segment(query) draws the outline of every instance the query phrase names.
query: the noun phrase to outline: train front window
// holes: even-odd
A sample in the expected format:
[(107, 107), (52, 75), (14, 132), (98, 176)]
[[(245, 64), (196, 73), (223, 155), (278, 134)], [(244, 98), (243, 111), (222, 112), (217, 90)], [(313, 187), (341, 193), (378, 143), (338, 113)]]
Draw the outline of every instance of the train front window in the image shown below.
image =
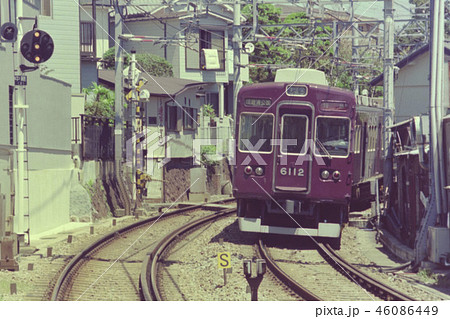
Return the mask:
[(307, 152), (304, 148), (308, 127), (308, 118), (304, 115), (282, 115), (282, 130), (281, 153), (284, 154), (291, 154), (298, 155)]
[(349, 151), (350, 119), (346, 118), (328, 117), (318, 117), (316, 124), (316, 134), (315, 149), (317, 154), (324, 156), (347, 156)]
[(271, 141), (273, 133), (273, 124), (274, 118), (272, 114), (250, 113), (242, 113), (240, 117), (239, 132), (239, 150), (246, 152), (262, 152), (268, 153), (272, 152), (272, 148)]

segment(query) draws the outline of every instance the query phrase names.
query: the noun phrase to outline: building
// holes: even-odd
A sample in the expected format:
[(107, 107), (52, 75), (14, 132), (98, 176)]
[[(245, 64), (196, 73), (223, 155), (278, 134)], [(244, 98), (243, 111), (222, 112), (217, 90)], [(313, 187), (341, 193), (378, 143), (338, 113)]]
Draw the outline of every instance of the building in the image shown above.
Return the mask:
[[(394, 81), (394, 88), (395, 122), (403, 121), (412, 117), (428, 113), (430, 100), (429, 91), (430, 83), (429, 79), (430, 73), (430, 55), (429, 44), (428, 44), (413, 52), (394, 65), (397, 69)], [(446, 46), (444, 49), (445, 57), (444, 56), (443, 96), (444, 106), (449, 108), (449, 75), (450, 47)], [(383, 73), (370, 82), (370, 86), (383, 86)]]
[[(233, 6), (222, 4), (206, 4), (201, 8), (192, 3), (187, 4), (162, 4), (160, 0), (133, 0), (133, 5), (127, 6), (123, 14), (124, 21), (123, 34), (147, 37), (147, 41), (121, 41), (125, 51), (129, 53), (133, 48), (138, 53), (150, 53), (164, 58), (172, 65), (175, 78), (185, 79), (214, 84), (205, 92), (206, 102), (213, 105), (218, 115), (232, 114), (233, 88), (233, 52), (231, 44), (233, 17)], [(114, 10), (109, 6), (109, 23), (103, 18), (108, 0), (104, 1), (95, 1), (97, 10), (97, 24), (96, 33), (89, 43), (97, 43), (97, 51), (90, 56), (96, 59), (100, 58), (104, 52), (106, 42), (105, 37), (109, 37), (109, 45), (114, 47)], [(210, 50), (205, 54), (210, 54), (211, 50), (216, 51), (212, 53), (218, 56), (218, 66), (213, 69), (206, 69), (204, 49)], [(83, 2), (81, 18), (83, 24), (87, 12), (91, 13), (92, 1), (87, 0)], [(241, 71), (241, 81), (249, 81), (248, 68), (243, 67)], [(241, 54), (241, 63), (244, 65), (248, 64), (248, 54)], [(83, 75), (83, 85), (89, 82)], [(84, 73), (84, 62), (82, 57), (82, 73)], [(101, 7), (102, 14), (98, 14)], [(102, 49), (98, 49), (101, 43)], [(108, 36), (104, 33), (108, 31)]]
[[(25, 147), (27, 151), (25, 156), (24, 189), (23, 199), (24, 207), (21, 213), (17, 211), (17, 193), (15, 187), (18, 183), (17, 176), (17, 112), (14, 99), (15, 84), (14, 77), (14, 61), (12, 43), (4, 42), (0, 43), (0, 101), (0, 177), (1, 191), (5, 196), (5, 207), (0, 218), (0, 235), (4, 234), (7, 227), (11, 225), (8, 221), (13, 221), (14, 228), (6, 230), (21, 234), (29, 233), (31, 237), (69, 222), (70, 198), (71, 182), (77, 181), (72, 159), (71, 140), (71, 114), (72, 102), (80, 98), (79, 64), (78, 47), (79, 40), (78, 25), (78, 11), (76, 3), (59, 0), (23, 0), (23, 16), (29, 18), (22, 21), (24, 32), (31, 31), (34, 26), (49, 33), (53, 39), (55, 46), (53, 56), (46, 62), (40, 65), (40, 69), (25, 73), (27, 77), (26, 92), (26, 103), (29, 107), (25, 112)], [(9, 22), (15, 23), (17, 20), (10, 21), (13, 1), (0, 0), (0, 25)], [(22, 229), (17, 228), (22, 223)]]
[[(142, 167), (137, 167), (152, 176), (147, 186), (148, 192), (145, 197), (157, 201), (163, 201), (179, 197), (190, 185), (190, 172), (199, 162), (201, 156), (200, 145), (213, 145), (215, 138), (223, 142), (220, 155), (228, 156), (228, 141), (231, 137), (231, 129), (233, 122), (229, 116), (221, 119), (217, 117), (211, 118), (204, 116), (204, 110), (202, 106), (206, 104), (205, 92), (214, 84), (206, 82), (174, 78), (150, 76), (142, 73), (142, 77), (148, 82), (140, 89), (149, 91), (150, 97), (147, 101), (139, 103), (139, 112), (137, 112), (137, 128), (138, 149), (141, 149)], [(99, 83), (113, 90), (115, 83), (115, 70), (99, 70)], [(166, 190), (164, 181), (177, 179), (172, 169), (176, 170), (179, 175), (185, 175), (179, 182), (180, 190)], [(131, 149), (133, 141), (131, 133), (125, 135), (126, 161), (131, 165)], [(204, 180), (203, 186), (196, 186), (197, 193), (206, 193)], [(128, 106), (125, 113), (131, 112)], [(129, 114), (126, 114), (126, 118), (130, 118)], [(129, 87), (124, 89), (129, 92)]]

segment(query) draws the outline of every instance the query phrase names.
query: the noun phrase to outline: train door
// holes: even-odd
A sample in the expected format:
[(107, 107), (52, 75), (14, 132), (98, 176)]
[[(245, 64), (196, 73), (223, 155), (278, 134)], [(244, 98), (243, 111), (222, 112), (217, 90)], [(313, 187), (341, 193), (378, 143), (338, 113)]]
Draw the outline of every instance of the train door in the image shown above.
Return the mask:
[(278, 110), (277, 123), (277, 134), (278, 140), (276, 148), (274, 163), (274, 184), (273, 186), (275, 191), (298, 192), (307, 192), (309, 188), (311, 156), (310, 146), (308, 141), (311, 139), (311, 122), (312, 108), (306, 105), (281, 105)]

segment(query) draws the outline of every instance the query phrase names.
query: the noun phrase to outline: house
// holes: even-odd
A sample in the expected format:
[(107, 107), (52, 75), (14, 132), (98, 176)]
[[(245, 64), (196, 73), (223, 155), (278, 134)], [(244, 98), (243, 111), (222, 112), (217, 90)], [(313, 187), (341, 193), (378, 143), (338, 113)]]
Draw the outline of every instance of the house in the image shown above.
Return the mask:
[[(430, 56), (429, 43), (406, 56), (395, 65), (398, 70), (394, 80), (394, 86), (395, 122), (399, 122), (417, 116), (428, 113), (430, 100), (429, 94), (430, 80), (429, 82), (430, 72)], [(443, 99), (444, 107), (449, 108), (449, 75), (450, 47), (445, 45), (444, 54)], [(370, 82), (370, 86), (383, 86), (383, 74), (381, 74)]]
[[(138, 0), (133, 2), (133, 6), (127, 6), (124, 16), (124, 34), (131, 34), (135, 36), (144, 36), (151, 37), (155, 41), (149, 42), (123, 41), (123, 46), (128, 53), (133, 49), (138, 53), (151, 53), (162, 57), (172, 64), (175, 78), (185, 79), (214, 84), (209, 90), (205, 92), (206, 103), (214, 105), (215, 112), (223, 118), (223, 114), (232, 114), (233, 88), (233, 52), (231, 44), (233, 17), (233, 6), (222, 4), (206, 4), (197, 7), (194, 3), (180, 5), (176, 3), (172, 5), (162, 4), (160, 0)], [(207, 69), (203, 55), (204, 49), (217, 50), (219, 66), (214, 69)], [(241, 73), (242, 82), (248, 81), (249, 77), (248, 68), (242, 68)], [(248, 65), (248, 54), (241, 54), (241, 64)]]
[[(98, 76), (97, 71), (101, 63), (101, 59), (110, 46), (114, 46), (114, 41), (109, 37), (110, 17), (109, 13), (112, 9), (111, 0), (79, 0), (79, 7), (74, 10), (79, 12), (79, 45), (77, 53), (80, 60), (80, 79), (82, 88), (88, 88), (93, 82), (97, 84)], [(78, 3), (74, 1), (76, 5)]]
[[(148, 90), (150, 94), (148, 101), (140, 102), (137, 114), (137, 125), (138, 153), (140, 153), (142, 164), (138, 169), (148, 173), (152, 179), (147, 186), (148, 192), (145, 197), (154, 201), (174, 200), (190, 187), (191, 171), (200, 158), (199, 150), (195, 149), (196, 145), (209, 145), (214, 143), (211, 139), (219, 139), (227, 142), (231, 135), (232, 122), (229, 117), (211, 119), (205, 118), (201, 106), (205, 104), (205, 93), (215, 84), (184, 79), (150, 76), (142, 73), (142, 77), (148, 82), (139, 90)], [(99, 83), (114, 90), (115, 78), (115, 70), (99, 70)], [(131, 162), (131, 150), (133, 141), (131, 132), (127, 132), (125, 139), (127, 162)], [(165, 189), (169, 183), (162, 182), (178, 180), (179, 189)], [(196, 187), (198, 193), (205, 193), (204, 184)], [(210, 127), (210, 121), (214, 121), (214, 127)], [(128, 106), (125, 113), (131, 113)], [(222, 151), (226, 153), (226, 144)], [(124, 90), (129, 91), (128, 86)]]
[[(17, 183), (17, 111), (14, 107), (14, 91), (15, 87), (12, 43), (0, 42), (0, 85), (0, 177), (1, 193), (5, 195), (5, 210), (0, 209), (0, 236), (11, 231), (20, 234), (28, 233), (32, 237), (69, 222), (70, 198), (70, 184), (77, 179), (72, 159), (71, 140), (71, 108), (73, 99), (79, 98), (80, 88), (79, 80), (78, 31), (78, 10), (76, 3), (59, 0), (23, 0), (23, 27), (24, 32), (31, 31), (34, 26), (49, 33), (53, 39), (55, 46), (53, 56), (41, 65), (41, 69), (26, 73), (26, 103), (29, 107), (25, 112), (25, 146), (27, 150), (25, 155), (24, 192), (21, 197), (24, 203), (24, 208), (22, 212), (17, 211), (18, 196), (15, 187)], [(0, 24), (17, 21), (14, 17), (10, 22), (10, 13), (15, 12), (9, 5), (16, 2), (5, 0), (0, 0)], [(12, 215), (14, 229), (6, 229), (10, 224)], [(19, 229), (20, 224), (24, 225)]]

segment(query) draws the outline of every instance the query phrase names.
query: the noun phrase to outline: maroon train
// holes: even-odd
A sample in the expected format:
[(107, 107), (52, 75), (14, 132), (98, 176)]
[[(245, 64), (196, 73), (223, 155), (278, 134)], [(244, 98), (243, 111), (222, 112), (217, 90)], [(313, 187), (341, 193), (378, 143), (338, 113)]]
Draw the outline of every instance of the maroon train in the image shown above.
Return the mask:
[(275, 82), (250, 85), (242, 88), (238, 96), (236, 134), (237, 138), (233, 192), (238, 202), (238, 215), (240, 231), (251, 232), (320, 237), (327, 238), (335, 247), (339, 248), (342, 226), (348, 220), (350, 201), (356, 197), (364, 201), (368, 189), (370, 197), (370, 181), (381, 173), (381, 135), (382, 111), (377, 107), (357, 107), (354, 92), (328, 86), (324, 75), (321, 71), (302, 69), (286, 69), (277, 71)]

